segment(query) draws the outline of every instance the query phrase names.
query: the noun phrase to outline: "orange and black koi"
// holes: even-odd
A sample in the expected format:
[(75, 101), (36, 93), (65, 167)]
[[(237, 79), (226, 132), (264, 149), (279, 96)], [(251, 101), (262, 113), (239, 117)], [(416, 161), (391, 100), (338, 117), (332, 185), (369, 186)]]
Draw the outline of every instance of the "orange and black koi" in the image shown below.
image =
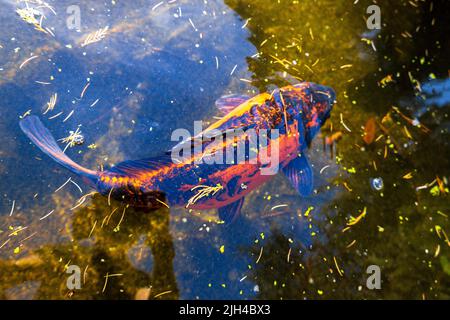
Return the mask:
[[(272, 177), (261, 173), (261, 168), (265, 165), (259, 161), (250, 163), (250, 161), (219, 164), (197, 163), (198, 155), (188, 158), (183, 161), (172, 161), (170, 153), (157, 157), (131, 161), (124, 161), (105, 171), (96, 171), (87, 169), (77, 164), (64, 154), (51, 134), (36, 116), (29, 116), (20, 121), (20, 127), (36, 146), (58, 163), (80, 176), (89, 184), (101, 193), (137, 206), (149, 206), (154, 204), (160, 194), (164, 194), (170, 206), (183, 206), (196, 209), (206, 209), (219, 208), (219, 218), (227, 222), (233, 221), (239, 214), (246, 194), (250, 192)], [(215, 105), (225, 116), (202, 132), (203, 135), (215, 129), (224, 132), (228, 130), (252, 128), (256, 130), (277, 129), (279, 133), (277, 137), (279, 156), (279, 167), (302, 196), (308, 196), (313, 191), (313, 173), (304, 151), (329, 116), (335, 100), (335, 94), (332, 88), (311, 83), (306, 82), (291, 86), (287, 86), (269, 93), (263, 93), (251, 98), (246, 96), (233, 95), (220, 98)], [(217, 146), (205, 144), (200, 157), (215, 151)], [(237, 141), (224, 140), (220, 147), (225, 149)], [(173, 148), (190, 146), (192, 141), (184, 141)]]

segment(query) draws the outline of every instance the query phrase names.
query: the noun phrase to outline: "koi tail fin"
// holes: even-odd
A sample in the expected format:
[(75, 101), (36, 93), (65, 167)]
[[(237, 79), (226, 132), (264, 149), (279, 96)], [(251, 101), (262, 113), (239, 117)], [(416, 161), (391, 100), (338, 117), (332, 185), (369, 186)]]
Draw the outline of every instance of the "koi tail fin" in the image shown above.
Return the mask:
[(84, 178), (90, 185), (95, 186), (95, 184), (98, 179), (98, 172), (84, 168), (73, 161), (66, 155), (65, 155), (48, 129), (45, 127), (37, 116), (28, 116), (19, 122), (19, 124), (21, 129), (33, 143), (56, 162), (78, 175)]

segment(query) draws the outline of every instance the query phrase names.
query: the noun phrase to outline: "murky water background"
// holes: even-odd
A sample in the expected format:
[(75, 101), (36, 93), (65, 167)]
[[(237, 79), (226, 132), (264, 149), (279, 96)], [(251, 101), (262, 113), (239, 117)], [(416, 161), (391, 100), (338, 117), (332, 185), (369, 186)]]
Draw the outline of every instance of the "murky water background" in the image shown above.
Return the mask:
[[(382, 30), (368, 31), (365, 19), (371, 1), (283, 0), (175, 1), (84, 1), (80, 3), (81, 31), (69, 30), (66, 25), (68, 1), (49, 2), (58, 15), (43, 7), (46, 18), (41, 24), (52, 32), (43, 33), (21, 20), (15, 9), (24, 7), (24, 2), (0, 1), (0, 133), (0, 297), (44, 299), (124, 299), (145, 298), (168, 299), (242, 299), (383, 298), (446, 299), (450, 298), (449, 225), (449, 80), (449, 7), (446, 1), (393, 1), (381, 3)], [(174, 128), (192, 129), (194, 120), (212, 122), (217, 114), (213, 101), (227, 93), (256, 93), (303, 80), (333, 86), (339, 98), (331, 117), (308, 151), (315, 174), (315, 194), (307, 198), (299, 198), (281, 174), (248, 196), (238, 222), (228, 227), (217, 223), (217, 213), (166, 207), (149, 213), (127, 208), (98, 195), (88, 196), (80, 206), (77, 200), (91, 190), (32, 146), (17, 125), (20, 117), (29, 112), (40, 116), (56, 137), (61, 139), (80, 126), (86, 142), (66, 151), (74, 160), (88, 168), (108, 167), (122, 160), (156, 156), (174, 144), (169, 139)], [(82, 273), (81, 290), (70, 291), (66, 286), (67, 266), (78, 265)], [(382, 277), (382, 289), (370, 291), (366, 286), (368, 265), (379, 265)], [(87, 34), (108, 26), (108, 33), (98, 42), (81, 47)], [(55, 109), (42, 116), (49, 100), (57, 92)], [(373, 186), (373, 178), (381, 178), (384, 187)], [(58, 190), (70, 177), (77, 185), (70, 182)]]

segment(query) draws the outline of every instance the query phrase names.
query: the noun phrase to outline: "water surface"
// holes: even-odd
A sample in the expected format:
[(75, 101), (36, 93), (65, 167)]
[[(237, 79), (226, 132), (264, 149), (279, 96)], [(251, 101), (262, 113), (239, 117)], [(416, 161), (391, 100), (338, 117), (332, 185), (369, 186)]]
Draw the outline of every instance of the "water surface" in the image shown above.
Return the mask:
[[(399, 298), (422, 299), (449, 299), (450, 293), (448, 176), (450, 167), (449, 122), (449, 9), (445, 1), (394, 1), (381, 4), (382, 30), (368, 31), (365, 20), (366, 10), (372, 1), (288, 0), (164, 1), (84, 1), (81, 5), (81, 31), (66, 28), (66, 8), (74, 3), (65, 1), (49, 2), (57, 15), (46, 9), (43, 23), (55, 36), (35, 30), (14, 12), (25, 4), (1, 0), (0, 69), (0, 192), (0, 297), (11, 299), (133, 299), (139, 297), (158, 299), (326, 299)], [(334, 87), (338, 97), (332, 115), (308, 151), (315, 175), (315, 194), (301, 199), (281, 173), (247, 197), (240, 220), (229, 227), (218, 223), (217, 212), (174, 208), (143, 212), (94, 194), (78, 207), (77, 199), (91, 191), (78, 179), (43, 155), (21, 132), (17, 123), (26, 112), (39, 115), (57, 139), (80, 127), (86, 142), (67, 150), (68, 155), (87, 168), (108, 167), (120, 161), (155, 156), (171, 147), (170, 135), (177, 127), (192, 130), (194, 121), (212, 122), (218, 114), (213, 102), (226, 93), (254, 94), (301, 81), (311, 81)], [(82, 290), (69, 291), (66, 284), (68, 265), (78, 265), (83, 273)], [(382, 274), (382, 290), (368, 290), (366, 267), (378, 264)], [(110, 27), (104, 40), (81, 47), (86, 35), (106, 26)], [(370, 143), (364, 142), (365, 127), (369, 120), (377, 125)], [(48, 101), (57, 92), (57, 102), (53, 110), (43, 115)], [(380, 177), (384, 187), (377, 191), (371, 181)], [(77, 185), (70, 183), (59, 189), (70, 177)], [(22, 65), (31, 56), (39, 56)]]

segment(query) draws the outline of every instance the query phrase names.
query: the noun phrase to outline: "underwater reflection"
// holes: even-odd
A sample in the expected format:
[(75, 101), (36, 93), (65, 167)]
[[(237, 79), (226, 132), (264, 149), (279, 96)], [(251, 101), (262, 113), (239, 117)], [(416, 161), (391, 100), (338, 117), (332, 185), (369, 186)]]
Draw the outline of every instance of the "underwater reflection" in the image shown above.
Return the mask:
[[(69, 243), (65, 242), (53, 245), (45, 245), (16, 260), (0, 262), (0, 272), (2, 279), (0, 286), (0, 297), (11, 299), (18, 298), (53, 299), (177, 299), (179, 295), (173, 267), (174, 248), (169, 228), (170, 214), (166, 207), (143, 209), (136, 209), (96, 194), (91, 197), (89, 205), (75, 210), (71, 230), (72, 239)], [(66, 282), (71, 274), (66, 272), (69, 266), (78, 266), (81, 270), (81, 289), (69, 290)]]

